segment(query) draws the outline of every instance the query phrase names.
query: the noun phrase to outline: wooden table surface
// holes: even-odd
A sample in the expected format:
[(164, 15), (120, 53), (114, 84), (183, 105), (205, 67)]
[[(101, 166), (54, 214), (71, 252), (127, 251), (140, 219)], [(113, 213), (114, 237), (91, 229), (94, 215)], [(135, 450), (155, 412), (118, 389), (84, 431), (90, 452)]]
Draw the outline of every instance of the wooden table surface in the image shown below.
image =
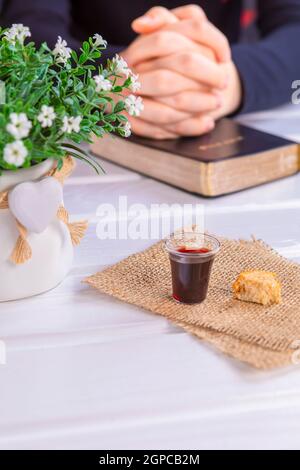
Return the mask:
[[(81, 283), (83, 278), (152, 244), (150, 240), (99, 240), (96, 236), (96, 207), (103, 203), (117, 204), (119, 196), (127, 195), (129, 203), (142, 203), (148, 206), (152, 203), (202, 203), (205, 207), (205, 227), (214, 233), (234, 238), (256, 236), (263, 239), (290, 259), (300, 260), (300, 175), (254, 189), (212, 200), (203, 199), (105, 162), (107, 175), (98, 179), (88, 168), (79, 166), (65, 188), (65, 202), (73, 218), (90, 217), (90, 227), (86, 238), (76, 252), (74, 266), (67, 279), (55, 290), (34, 298), (0, 305), (0, 340), (5, 342), (7, 350), (7, 365), (0, 365), (0, 449), (287, 449), (300, 449), (300, 368), (266, 372), (257, 371), (222, 354), (173, 326), (166, 320), (96, 292)], [(300, 141), (300, 108), (287, 106), (278, 110), (245, 116), (241, 120), (249, 125)]]

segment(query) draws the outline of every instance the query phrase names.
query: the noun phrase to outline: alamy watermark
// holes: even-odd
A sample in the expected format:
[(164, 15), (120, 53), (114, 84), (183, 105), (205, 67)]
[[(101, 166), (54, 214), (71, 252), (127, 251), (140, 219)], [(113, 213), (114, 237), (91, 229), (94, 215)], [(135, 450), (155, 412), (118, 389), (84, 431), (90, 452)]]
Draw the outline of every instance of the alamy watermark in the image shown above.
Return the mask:
[(177, 230), (184, 228), (187, 229), (192, 226), (197, 227), (197, 230), (204, 232), (205, 228), (204, 213), (204, 204), (151, 204), (150, 206), (140, 203), (129, 204), (127, 196), (120, 196), (116, 205), (110, 204), (102, 204), (98, 206), (96, 214), (97, 220), (97, 237), (102, 240), (125, 240), (129, 239), (134, 240), (158, 240), (166, 237)]
[(299, 105), (300, 103), (300, 80), (295, 80), (294, 82), (293, 80), (291, 87), (294, 91), (292, 94), (291, 99), (292, 104), (297, 105)]
[(5, 365), (6, 365), (6, 361), (7, 357), (6, 352), (6, 343), (4, 341), (0, 340), (0, 366)]

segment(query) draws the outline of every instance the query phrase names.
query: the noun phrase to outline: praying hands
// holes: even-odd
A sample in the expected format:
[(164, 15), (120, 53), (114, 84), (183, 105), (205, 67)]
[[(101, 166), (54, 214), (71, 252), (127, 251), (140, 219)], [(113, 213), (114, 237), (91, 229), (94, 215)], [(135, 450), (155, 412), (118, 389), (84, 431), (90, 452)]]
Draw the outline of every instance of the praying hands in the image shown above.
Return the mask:
[(197, 136), (211, 131), (214, 127), (217, 119), (235, 112), (240, 107), (242, 99), (242, 88), (238, 72), (231, 58), (230, 46), (225, 36), (207, 18), (204, 12), (199, 6), (192, 5), (177, 8), (171, 11), (161, 7), (155, 7), (133, 22), (132, 27), (140, 36), (126, 49), (121, 54), (139, 77), (142, 87), (139, 94), (143, 97), (145, 108), (140, 118), (131, 117), (132, 128), (135, 134), (158, 139), (169, 139), (184, 136)]

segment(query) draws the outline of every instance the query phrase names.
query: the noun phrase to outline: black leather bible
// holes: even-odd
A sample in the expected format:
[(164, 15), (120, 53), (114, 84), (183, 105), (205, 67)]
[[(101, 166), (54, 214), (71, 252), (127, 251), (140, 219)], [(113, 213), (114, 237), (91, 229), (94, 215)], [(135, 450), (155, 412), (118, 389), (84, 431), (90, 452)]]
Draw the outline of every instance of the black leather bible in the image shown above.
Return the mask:
[(298, 172), (299, 164), (299, 148), (298, 144), (282, 138), (241, 125), (231, 119), (222, 119), (217, 124), (215, 129), (209, 134), (196, 138), (184, 138), (176, 140), (157, 141), (133, 136), (129, 139), (107, 136), (101, 139), (95, 138), (91, 149), (93, 153), (111, 161), (185, 190), (207, 196), (217, 196), (237, 191), (289, 176)]

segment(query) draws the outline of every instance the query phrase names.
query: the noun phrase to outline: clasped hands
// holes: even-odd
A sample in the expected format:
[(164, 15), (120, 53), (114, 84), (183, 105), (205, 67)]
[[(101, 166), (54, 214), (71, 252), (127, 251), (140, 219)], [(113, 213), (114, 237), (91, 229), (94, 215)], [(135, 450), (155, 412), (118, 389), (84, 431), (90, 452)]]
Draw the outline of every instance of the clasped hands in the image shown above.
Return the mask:
[(242, 93), (239, 75), (235, 66), (231, 59), (231, 50), (226, 38), (207, 18), (203, 10), (198, 5), (188, 5), (170, 11), (162, 7), (155, 7), (133, 22), (132, 27), (139, 36), (128, 48), (121, 53), (131, 69), (138, 74), (142, 87), (139, 94), (143, 97), (145, 108), (140, 118), (130, 117), (133, 132), (138, 135), (159, 139), (170, 139), (182, 136), (198, 136), (213, 130), (216, 120), (237, 110), (241, 104)]

